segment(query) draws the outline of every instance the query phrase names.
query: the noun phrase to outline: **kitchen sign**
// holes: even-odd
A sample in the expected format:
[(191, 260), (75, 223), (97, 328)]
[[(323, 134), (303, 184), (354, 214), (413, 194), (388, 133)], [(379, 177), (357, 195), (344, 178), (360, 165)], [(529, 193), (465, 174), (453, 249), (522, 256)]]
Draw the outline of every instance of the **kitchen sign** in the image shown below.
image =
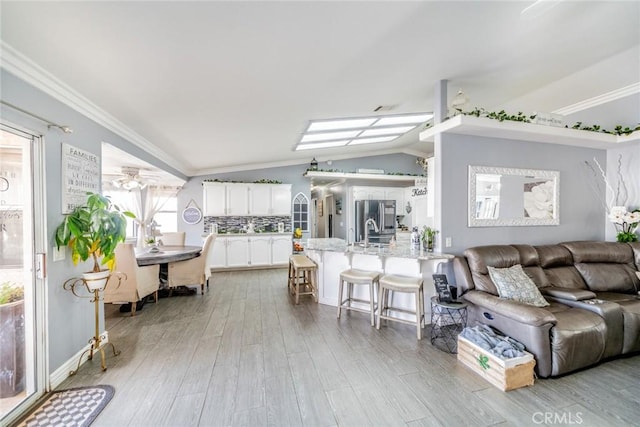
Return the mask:
[(413, 188), (411, 190), (411, 197), (413, 198), (424, 197), (427, 195), (427, 179), (425, 178), (418, 178), (416, 179), (415, 180), (415, 184)]
[(96, 193), (100, 193), (100, 157), (92, 153), (77, 148), (62, 142), (62, 214), (71, 213), (75, 207), (84, 205), (86, 201), (88, 192)]

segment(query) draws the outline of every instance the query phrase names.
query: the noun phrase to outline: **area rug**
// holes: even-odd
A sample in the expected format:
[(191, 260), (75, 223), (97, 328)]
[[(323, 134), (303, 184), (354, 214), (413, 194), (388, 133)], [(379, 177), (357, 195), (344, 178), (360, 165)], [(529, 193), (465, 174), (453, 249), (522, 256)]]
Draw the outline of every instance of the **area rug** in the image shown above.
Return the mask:
[(53, 392), (42, 404), (19, 425), (19, 427), (43, 427), (48, 426), (85, 427), (90, 425), (109, 402), (113, 396), (114, 392), (114, 387), (107, 385), (96, 385), (98, 386), (80, 387), (57, 391)]

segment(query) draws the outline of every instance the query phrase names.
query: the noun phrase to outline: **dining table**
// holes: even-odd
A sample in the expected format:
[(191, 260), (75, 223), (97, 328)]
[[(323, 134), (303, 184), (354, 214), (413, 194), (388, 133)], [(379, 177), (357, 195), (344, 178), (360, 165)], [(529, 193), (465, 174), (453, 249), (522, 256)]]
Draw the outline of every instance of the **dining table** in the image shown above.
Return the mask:
[(157, 252), (150, 248), (136, 249), (136, 258), (138, 266), (144, 266), (158, 264), (169, 264), (167, 263), (187, 260), (199, 256), (203, 248), (199, 246), (157, 246)]
[[(182, 261), (194, 258), (200, 256), (202, 250), (202, 246), (186, 246), (165, 245), (145, 248), (135, 250), (136, 259), (138, 266), (144, 266), (160, 264), (160, 287), (158, 293), (159, 297), (163, 298), (169, 296), (194, 295), (196, 292), (192, 289), (185, 286), (180, 286), (171, 290), (167, 288), (168, 270), (168, 263)], [(137, 310), (142, 308), (144, 301), (137, 306)], [(128, 307), (122, 307), (121, 311), (126, 312)]]

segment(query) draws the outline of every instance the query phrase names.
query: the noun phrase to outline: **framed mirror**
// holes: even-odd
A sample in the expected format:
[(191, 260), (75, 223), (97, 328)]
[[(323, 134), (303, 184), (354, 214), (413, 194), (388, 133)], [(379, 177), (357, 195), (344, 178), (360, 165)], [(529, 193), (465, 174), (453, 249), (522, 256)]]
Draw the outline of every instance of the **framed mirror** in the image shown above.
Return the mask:
[(536, 226), (559, 225), (559, 171), (523, 169), (479, 166), (469, 166), (468, 188), (469, 192), (468, 207), (468, 227), (513, 226)]

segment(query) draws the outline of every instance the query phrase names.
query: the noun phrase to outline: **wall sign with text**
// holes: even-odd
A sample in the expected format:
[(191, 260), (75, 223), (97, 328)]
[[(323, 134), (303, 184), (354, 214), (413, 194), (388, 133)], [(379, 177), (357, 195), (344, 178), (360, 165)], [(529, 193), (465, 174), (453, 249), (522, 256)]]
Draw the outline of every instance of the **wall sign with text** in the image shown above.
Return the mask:
[(86, 201), (87, 197), (86, 192), (98, 193), (100, 190), (100, 157), (92, 153), (77, 148), (62, 142), (62, 214), (71, 213), (76, 206), (82, 206)]
[(185, 223), (192, 225), (198, 224), (202, 220), (203, 216), (202, 211), (192, 198), (185, 208), (182, 213), (182, 218)]

